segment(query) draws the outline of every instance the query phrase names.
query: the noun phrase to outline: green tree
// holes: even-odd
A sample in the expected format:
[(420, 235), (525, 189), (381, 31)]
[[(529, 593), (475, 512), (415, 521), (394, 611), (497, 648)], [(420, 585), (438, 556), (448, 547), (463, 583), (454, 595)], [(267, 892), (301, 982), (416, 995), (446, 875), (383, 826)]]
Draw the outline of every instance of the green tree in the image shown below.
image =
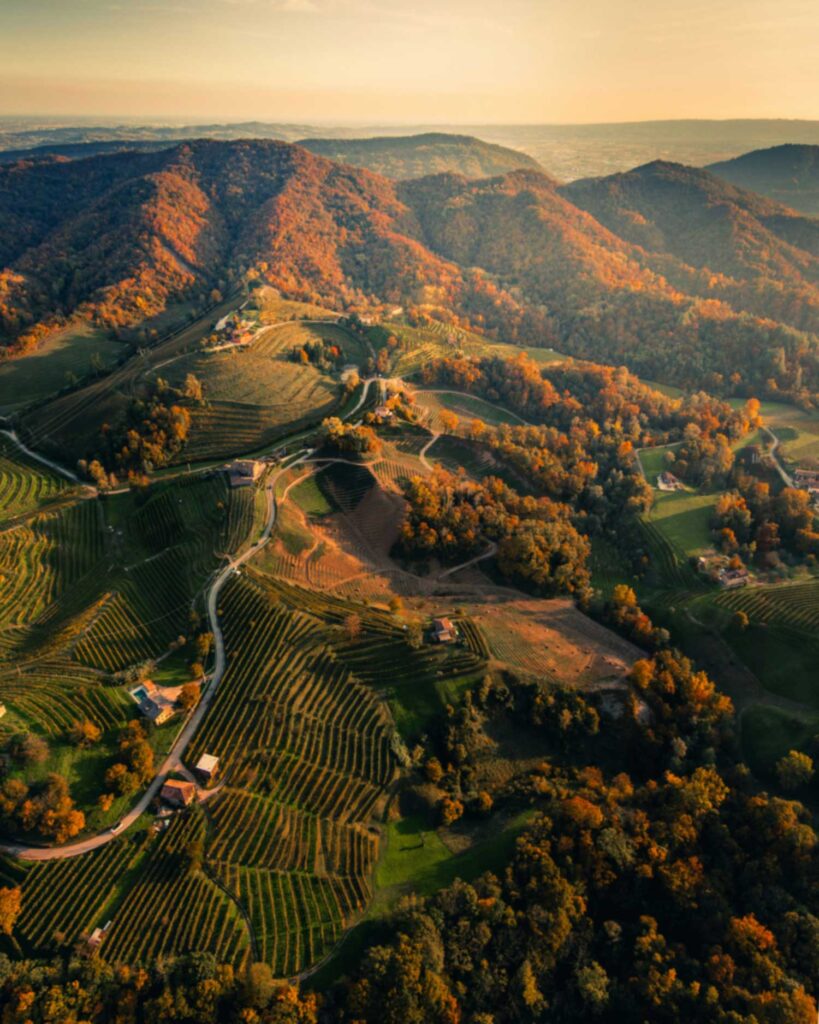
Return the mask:
[(810, 782), (814, 773), (814, 767), (813, 760), (805, 753), (795, 750), (791, 750), (777, 762), (775, 768), (777, 777), (783, 789), (790, 791), (796, 790)]

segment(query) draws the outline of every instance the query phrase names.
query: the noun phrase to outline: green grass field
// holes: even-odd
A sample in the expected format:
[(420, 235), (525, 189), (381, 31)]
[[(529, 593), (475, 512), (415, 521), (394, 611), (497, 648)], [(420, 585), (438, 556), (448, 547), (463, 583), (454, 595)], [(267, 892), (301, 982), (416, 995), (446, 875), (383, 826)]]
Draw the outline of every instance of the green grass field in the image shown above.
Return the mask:
[(520, 417), (489, 402), (475, 396), (450, 392), (436, 392), (418, 391), (416, 395), (416, 403), (428, 412), (434, 430), (441, 430), (440, 416), (443, 409), (455, 413), (461, 422), (466, 423), (473, 419), (479, 419), (488, 424), (494, 426), (502, 424), (519, 425), (523, 423)]
[(316, 474), (311, 474), (290, 491), (289, 498), (309, 516), (321, 517), (329, 514), (335, 510), (317, 481)]
[(20, 358), (0, 363), (0, 415), (6, 415), (15, 410), (53, 395), (69, 384), (78, 382), (95, 372), (95, 368), (106, 369), (115, 364), (125, 347), (105, 332), (89, 325), (77, 325), (51, 335), (36, 351)]
[(756, 705), (746, 709), (741, 718), (741, 739), (744, 754), (753, 770), (764, 777), (770, 777), (776, 761), (792, 749), (805, 748), (819, 731), (819, 714), (795, 714), (773, 706)]
[(679, 492), (660, 493), (656, 495), (654, 504), (649, 514), (650, 521), (663, 533), (674, 547), (687, 556), (699, 555), (713, 546), (710, 530), (710, 523), (716, 501), (716, 495), (685, 491)]
[[(819, 467), (819, 410), (803, 410), (791, 404), (769, 401), (765, 401), (760, 404), (763, 424), (773, 430), (780, 442), (779, 454), (782, 460), (792, 468), (800, 466), (807, 467)], [(735, 399), (730, 402), (735, 408), (744, 405), (743, 399)], [(763, 431), (759, 441), (766, 444), (771, 443), (769, 438)], [(750, 443), (746, 438), (742, 443)]]
[(671, 445), (642, 450), (638, 455), (647, 479), (653, 490), (654, 501), (647, 519), (663, 534), (676, 550), (686, 557), (699, 554), (712, 547), (713, 542), (710, 533), (710, 522), (717, 495), (713, 493), (701, 493), (689, 488), (681, 491), (662, 492), (656, 486), (657, 476), (665, 467), (664, 455), (667, 451), (676, 449), (677, 445)]

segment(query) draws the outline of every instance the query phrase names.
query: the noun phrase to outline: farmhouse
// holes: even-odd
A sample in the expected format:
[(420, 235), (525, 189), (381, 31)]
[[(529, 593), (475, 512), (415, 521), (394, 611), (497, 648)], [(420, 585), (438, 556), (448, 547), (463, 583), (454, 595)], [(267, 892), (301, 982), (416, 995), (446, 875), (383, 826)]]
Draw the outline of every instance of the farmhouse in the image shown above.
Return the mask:
[(203, 754), (195, 766), (194, 771), (198, 778), (205, 784), (210, 783), (218, 775), (219, 761), (218, 757), (208, 754)]
[(110, 927), (112, 923), (110, 919), (106, 924), (100, 927), (95, 927), (88, 938), (87, 945), (90, 950), (95, 950), (99, 948), (106, 933)]
[(724, 569), (719, 572), (717, 577), (721, 587), (728, 589), (734, 589), (748, 585), (749, 580), (749, 573), (745, 568), (738, 569)]
[(658, 489), (662, 491), (675, 491), (683, 489), (683, 484), (676, 476), (668, 471), (663, 471), (658, 475), (657, 482)]
[(160, 791), (160, 798), (171, 805), (179, 807), (188, 807), (196, 797), (196, 787), (192, 782), (181, 780), (169, 779), (163, 785)]
[(163, 724), (171, 718), (175, 712), (174, 702), (165, 697), (152, 681), (146, 680), (130, 691), (130, 695), (138, 704), (140, 712), (153, 723), (159, 725)]
[(448, 618), (437, 618), (433, 620), (432, 627), (433, 637), (436, 643), (446, 643), (454, 641), (457, 635), (454, 625)]
[(380, 420), (392, 420), (394, 415), (393, 410), (383, 403), (382, 405), (377, 406), (374, 412), (375, 417)]
[(229, 478), (229, 483), (232, 488), (235, 487), (252, 486), (260, 476), (264, 469), (264, 463), (260, 460), (241, 459), (234, 461), (228, 465), (227, 470)]
[(801, 468), (794, 471), (794, 485), (799, 488), (803, 488), (808, 489), (812, 487), (819, 487), (819, 470), (803, 469)]

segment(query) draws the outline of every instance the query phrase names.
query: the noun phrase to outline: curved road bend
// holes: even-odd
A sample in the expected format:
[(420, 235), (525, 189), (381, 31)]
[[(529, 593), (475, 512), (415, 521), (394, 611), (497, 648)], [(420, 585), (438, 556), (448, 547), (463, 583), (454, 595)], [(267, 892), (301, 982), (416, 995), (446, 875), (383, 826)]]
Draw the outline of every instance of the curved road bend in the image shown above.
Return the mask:
[[(2, 429), (0, 432), (6, 436), (25, 454), (31, 458), (50, 468), (60, 475), (78, 484), (83, 483), (71, 470), (40, 454), (32, 450), (21, 441), (15, 430), (11, 429)], [(90, 485), (83, 484), (83, 486), (90, 487)]]
[[(264, 529), (258, 540), (241, 555), (232, 559), (219, 571), (209, 589), (207, 599), (207, 612), (214, 639), (215, 654), (214, 667), (209, 684), (197, 706), (187, 720), (154, 778), (138, 801), (121, 819), (116, 832), (109, 829), (81, 841), (58, 847), (41, 847), (7, 842), (0, 844), (0, 851), (26, 860), (41, 861), (73, 857), (101, 847), (126, 831), (149, 807), (169, 774), (179, 769), (182, 757), (206, 714), (226, 669), (226, 659), (223, 636), (217, 613), (218, 596), (232, 573), (264, 547), (270, 537), (275, 524), (277, 507), (275, 496), (275, 486), (282, 473), (309, 459), (315, 450), (309, 447), (285, 467), (271, 476), (266, 485), (268, 512)], [(366, 400), (373, 377), (364, 382), (361, 394), (355, 405), (346, 413), (345, 418), (350, 418), (358, 412)], [(40, 461), (50, 465), (50, 461), (20, 446)], [(66, 469), (53, 464), (54, 468), (66, 474)], [(13, 432), (3, 431), (11, 436)]]
[[(258, 552), (269, 541), (276, 519), (275, 486), (280, 474), (309, 459), (315, 449), (306, 449), (294, 460), (270, 478), (266, 486), (268, 513), (264, 529), (259, 539), (240, 556), (230, 560), (217, 575), (208, 591), (207, 606), (209, 622), (214, 636), (215, 658), (210, 683), (197, 706), (183, 727), (156, 775), (136, 804), (122, 817), (116, 832), (109, 829), (81, 841), (59, 847), (39, 847), (7, 842), (0, 844), (0, 851), (26, 860), (41, 861), (77, 856), (101, 847), (126, 831), (150, 806), (169, 773), (178, 769), (183, 755), (200, 725), (212, 701), (226, 668), (226, 660), (222, 630), (218, 620), (217, 605), (219, 594), (230, 576), (242, 564)], [(346, 413), (345, 418), (349, 418), (356, 414), (366, 401), (372, 378), (364, 381), (362, 392), (353, 408)], [(50, 461), (24, 447), (12, 432), (4, 431), (28, 453), (42, 462), (51, 465)], [(66, 474), (66, 469), (53, 464), (54, 468)]]
[(116, 833), (110, 829), (78, 842), (59, 847), (36, 847), (10, 843), (0, 844), (0, 850), (27, 860), (39, 861), (72, 857), (91, 851), (114, 839), (132, 825), (148, 808), (169, 774), (179, 769), (182, 757), (205, 716), (225, 672), (226, 662), (223, 636), (217, 613), (217, 603), (220, 592), (232, 574), (267, 543), (275, 523), (276, 503), (273, 491), (280, 474), (308, 457), (313, 451), (309, 450), (269, 479), (266, 487), (268, 513), (264, 529), (259, 539), (241, 555), (230, 560), (219, 572), (208, 591), (207, 604), (208, 617), (214, 637), (215, 661), (210, 683), (198, 704), (184, 725), (155, 777), (138, 801), (122, 818)]

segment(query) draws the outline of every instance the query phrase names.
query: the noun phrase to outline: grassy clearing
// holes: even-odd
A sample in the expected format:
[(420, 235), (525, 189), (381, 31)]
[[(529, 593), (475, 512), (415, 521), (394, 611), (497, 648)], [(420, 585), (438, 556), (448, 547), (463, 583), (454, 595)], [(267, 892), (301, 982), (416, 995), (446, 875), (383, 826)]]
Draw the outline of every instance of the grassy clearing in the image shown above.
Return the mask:
[(654, 502), (647, 518), (662, 534), (675, 549), (685, 557), (699, 554), (713, 546), (710, 530), (711, 517), (717, 498), (716, 493), (703, 493), (687, 488), (681, 491), (664, 492), (659, 490), (656, 485), (658, 475), (665, 467), (665, 453), (676, 449), (679, 445), (667, 445), (642, 450), (638, 456), (647, 479), (653, 490)]
[(319, 485), (315, 474), (309, 476), (290, 491), (289, 498), (308, 516), (320, 517), (330, 514), (335, 510)]
[(640, 451), (638, 456), (644, 472), (649, 483), (656, 491), (656, 480), (660, 472), (666, 468), (665, 456), (667, 452), (676, 450), (680, 445), (676, 444), (647, 448)]
[(685, 491), (658, 494), (649, 515), (650, 521), (665, 535), (669, 542), (686, 556), (698, 555), (713, 546), (710, 530), (710, 524), (717, 495)]
[(567, 356), (551, 348), (528, 346), (522, 346), (500, 343), (487, 343), (486, 348), (487, 354), (504, 358), (509, 358), (521, 352), (525, 353), (529, 358), (542, 365), (566, 361)]
[(443, 392), (427, 392), (421, 391), (416, 393), (416, 401), (423, 408), (428, 411), (432, 419), (433, 430), (441, 430), (440, 415), (443, 410), (451, 411), (463, 421), (478, 419), (490, 425), (520, 425), (523, 421), (512, 413), (497, 407), (479, 397), (463, 394)]
[(258, 311), (262, 323), (271, 323), (305, 318), (314, 319), (336, 319), (338, 313), (318, 305), (288, 300), (284, 300), (274, 288), (267, 286), (252, 290), (246, 312)]
[(0, 414), (5, 414), (53, 395), (69, 384), (82, 380), (100, 369), (107, 369), (116, 363), (125, 347), (105, 332), (89, 325), (78, 325), (51, 335), (36, 351), (20, 358), (0, 363)]
[[(792, 466), (819, 467), (819, 410), (804, 410), (787, 403), (766, 401), (761, 403), (761, 411), (764, 425), (772, 430), (780, 440), (779, 456)], [(768, 435), (763, 431), (751, 439), (743, 439), (742, 444), (759, 443), (768, 446), (770, 442)], [(732, 399), (730, 404), (737, 409), (745, 404), (743, 399)]]
[(459, 878), (469, 882), (488, 870), (497, 870), (507, 862), (516, 838), (534, 813), (527, 810), (517, 814), (496, 831), (497, 823), (493, 821), (491, 833), (488, 828), (476, 829), (473, 843), (463, 853), (453, 854), (436, 831), (430, 830), (420, 817), (408, 817), (388, 825), (386, 852), (377, 869), (376, 882), (381, 891), (377, 902), (392, 905), (408, 889), (420, 895), (429, 895)]
[(385, 921), (400, 899), (409, 894), (429, 895), (459, 878), (469, 883), (487, 871), (499, 872), (510, 858), (517, 838), (534, 813), (525, 809), (501, 825), (494, 819), (488, 823), (494, 832), (483, 829), (469, 849), (456, 856), (448, 849), (438, 832), (429, 828), (422, 818), (410, 816), (388, 824), (386, 828), (386, 848), (376, 871), (376, 894), (365, 918), (349, 932), (332, 957), (308, 979), (308, 986), (320, 991), (348, 972), (358, 963), (365, 947), (378, 938)]
[(770, 776), (777, 760), (790, 750), (806, 747), (819, 729), (819, 714), (794, 714), (773, 706), (755, 705), (746, 709), (741, 718), (741, 738), (744, 755), (753, 771), (764, 776)]
[(672, 398), (679, 398), (684, 396), (685, 392), (681, 389), (675, 386), (643, 378), (640, 378), (642, 383), (648, 387), (665, 395)]

